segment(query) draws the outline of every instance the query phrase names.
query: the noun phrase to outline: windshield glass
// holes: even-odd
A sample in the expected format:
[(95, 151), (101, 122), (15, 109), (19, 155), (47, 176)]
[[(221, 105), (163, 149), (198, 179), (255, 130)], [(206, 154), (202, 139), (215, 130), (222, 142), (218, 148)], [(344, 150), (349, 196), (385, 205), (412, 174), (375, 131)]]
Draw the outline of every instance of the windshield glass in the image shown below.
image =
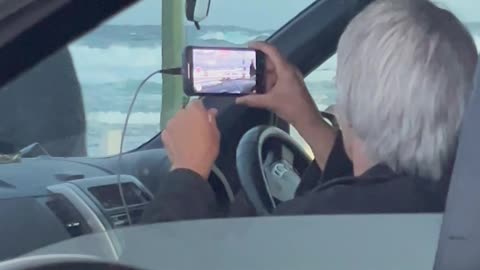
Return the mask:
[[(315, 0), (251, 0), (235, 1), (213, 0), (209, 17), (201, 23), (201, 31), (184, 19), (184, 5), (175, 6), (176, 1), (144, 0), (120, 13), (43, 61), (0, 90), (0, 103), (4, 111), (0, 133), (0, 153), (16, 153), (22, 149), (23, 158), (2, 156), (0, 167), (0, 241), (0, 262), (28, 254), (48, 254), (69, 253), (93, 255), (109, 261), (119, 261), (144, 269), (191, 269), (203, 263), (201, 269), (297, 269), (306, 262), (301, 258), (323, 256), (318, 260), (305, 265), (324, 264), (326, 269), (370, 269), (373, 264), (379, 269), (427, 269), (432, 267), (442, 215), (384, 216), (363, 215), (339, 217), (335, 216), (228, 219), (175, 222), (140, 226), (143, 212), (171, 168), (161, 148), (126, 157), (120, 168), (108, 157), (119, 153), (121, 131), (134, 91), (145, 77), (162, 66), (172, 51), (181, 51), (185, 45), (218, 46), (245, 46), (249, 41), (266, 39), (311, 4)], [(135, 149), (156, 136), (170, 115), (183, 107), (175, 105), (180, 95), (181, 105), (188, 102), (176, 80), (165, 82), (167, 77), (155, 76), (144, 86), (133, 109), (126, 135), (124, 151)], [(336, 63), (333, 58), (308, 75), (306, 82), (320, 110), (335, 102), (334, 80)], [(479, 26), (469, 14), (473, 6), (480, 7), (475, 1), (443, 1), (463, 18), (474, 35), (480, 32)], [(174, 18), (165, 19), (165, 14), (170, 14), (179, 9), (182, 42), (164, 38), (165, 23), (176, 29)], [(401, 265), (406, 261), (417, 264), (418, 268)], [(169, 6), (173, 11), (165, 13), (161, 6)], [(128, 202), (128, 216), (122, 201)], [(117, 183), (120, 178), (122, 197)], [(124, 174), (119, 178), (115, 175), (119, 171)], [(378, 257), (379, 252), (388, 252)]]
[[(187, 45), (210, 46), (246, 46), (249, 41), (265, 39), (309, 5), (314, 0), (281, 1), (284, 6), (272, 12), (272, 5), (277, 5), (278, 1), (213, 1), (208, 18), (202, 22), (200, 31), (185, 19), (183, 1), (166, 2), (168, 8), (178, 10), (175, 18), (162, 18), (162, 0), (144, 0), (102, 24), (92, 31), (72, 43), (11, 83), (0, 94), (3, 107), (17, 106), (22, 101), (22, 107), (15, 107), (16, 117), (3, 120), (0, 135), (0, 142), (10, 145), (3, 152), (12, 149), (17, 151), (33, 143), (39, 143), (51, 156), (107, 156), (117, 154), (120, 149), (120, 139), (128, 108), (134, 92), (142, 80), (154, 71), (162, 68), (162, 58), (167, 57), (167, 65), (175, 64), (179, 67), (183, 47)], [(187, 99), (183, 97), (182, 81), (168, 76), (168, 83), (158, 74), (146, 83), (138, 97), (129, 120), (124, 146), (125, 151), (135, 149), (153, 138)], [(167, 25), (163, 34), (162, 22)], [(263, 19), (266, 14), (270, 14), (268, 20)]]
[[(115, 158), (107, 158), (119, 152), (121, 132), (134, 92), (142, 80), (154, 71), (162, 68), (166, 61), (179, 65), (180, 55), (185, 45), (214, 46), (245, 46), (251, 40), (264, 40), (308, 6), (313, 0), (224, 1), (212, 0), (209, 17), (201, 23), (201, 31), (185, 19), (185, 1), (143, 0), (113, 17), (49, 57), (2, 88), (0, 92), (0, 106), (2, 110), (2, 124), (0, 128), (0, 154), (14, 154), (21, 151), (22, 159), (15, 156), (5, 157), (0, 166), (0, 212), (2, 216), (0, 232), (3, 245), (0, 249), (0, 260), (16, 257), (42, 247), (73, 238), (104, 231), (125, 225), (127, 219), (116, 182), (115, 167), (104, 166)], [(154, 138), (168, 119), (163, 114), (171, 115), (181, 108), (177, 103), (177, 97), (184, 99), (182, 85), (168, 77), (156, 76), (145, 84), (133, 109), (125, 137), (124, 151), (132, 150)], [(140, 162), (138, 167), (126, 157), (125, 170), (130, 169), (137, 178), (130, 176), (123, 177), (125, 200), (137, 206), (130, 211), (132, 222), (136, 223), (161, 177), (153, 179), (151, 175), (158, 175), (169, 170), (160, 150), (151, 160), (155, 164), (147, 168)], [(271, 8), (281, 3), (281, 7)]]
[[(308, 74), (305, 78), (305, 81), (309, 91), (313, 98), (319, 110), (332, 113), (336, 100), (336, 87), (335, 82), (337, 63), (336, 54), (335, 54)], [(463, 22), (474, 38), (477, 49), (480, 49), (480, 24), (477, 13), (476, 7), (479, 7), (479, 2), (475, 0), (434, 0), (434, 2), (441, 7), (451, 11), (453, 13)], [(290, 125), (291, 134), (306, 150), (313, 158), (313, 152), (305, 141), (294, 127)]]

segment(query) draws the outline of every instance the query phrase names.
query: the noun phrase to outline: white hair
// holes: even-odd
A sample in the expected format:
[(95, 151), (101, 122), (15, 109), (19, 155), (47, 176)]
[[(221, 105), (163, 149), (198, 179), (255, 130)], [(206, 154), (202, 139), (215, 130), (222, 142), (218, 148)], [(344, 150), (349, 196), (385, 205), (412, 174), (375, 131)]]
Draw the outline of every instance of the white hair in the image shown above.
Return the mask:
[(466, 104), (471, 92), (473, 76), (477, 60), (477, 52), (473, 39), (459, 20), (450, 12), (438, 7), (426, 0), (377, 0), (371, 4), (351, 21), (341, 38), (338, 46), (337, 85), (337, 111), (359, 139), (363, 141), (368, 155), (373, 161), (386, 164), (396, 172), (409, 174), (436, 180), (446, 176), (454, 159), (457, 142), (457, 136)]

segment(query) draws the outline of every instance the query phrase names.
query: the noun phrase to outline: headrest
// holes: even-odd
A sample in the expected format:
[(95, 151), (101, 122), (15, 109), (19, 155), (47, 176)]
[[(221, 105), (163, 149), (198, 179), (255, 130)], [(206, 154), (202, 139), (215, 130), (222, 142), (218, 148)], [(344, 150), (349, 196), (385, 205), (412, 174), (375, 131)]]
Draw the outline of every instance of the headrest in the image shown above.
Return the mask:
[(437, 254), (435, 270), (454, 269), (480, 269), (480, 258), (477, 253), (480, 248), (480, 210), (479, 212), (480, 199), (480, 121), (478, 121), (480, 114), (480, 66), (477, 65), (477, 70), (475, 75), (473, 92), (465, 113), (459, 139), (459, 144), (449, 190), (446, 208), (443, 221)]

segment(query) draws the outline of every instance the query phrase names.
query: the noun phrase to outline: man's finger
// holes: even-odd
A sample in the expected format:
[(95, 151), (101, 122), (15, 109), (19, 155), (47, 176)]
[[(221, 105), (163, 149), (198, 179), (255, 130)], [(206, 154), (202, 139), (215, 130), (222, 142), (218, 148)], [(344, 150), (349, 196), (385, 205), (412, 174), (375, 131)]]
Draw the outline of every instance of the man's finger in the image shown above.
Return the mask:
[(207, 113), (207, 110), (204, 105), (202, 101), (198, 100), (197, 100), (193, 102), (188, 106), (191, 106), (187, 109), (190, 111), (192, 111), (190, 114), (204, 115), (204, 117)]
[(161, 139), (164, 145), (164, 146), (168, 145), (170, 141), (169, 140), (169, 136), (167, 130), (165, 130), (161, 132)]
[(271, 59), (267, 57), (265, 60), (265, 68), (266, 72), (275, 72), (275, 66)]
[(170, 148), (171, 148), (171, 143), (170, 136), (167, 131), (168, 130), (164, 130), (161, 134), (161, 139), (163, 143), (165, 149), (170, 160), (171, 162), (174, 159), (173, 154)]
[(272, 72), (267, 72), (265, 75), (265, 90), (268, 91), (272, 88), (273, 88), (276, 83), (278, 78), (277, 77), (276, 73)]
[(209, 110), (208, 108), (208, 113), (214, 116), (216, 116), (218, 114), (218, 110), (215, 108), (210, 108)]
[(304, 78), (304, 76), (301, 71), (297, 68), (295, 68), (295, 72), (298, 78), (303, 80)]
[(208, 122), (210, 122), (210, 123), (215, 130), (218, 130), (217, 123), (217, 109), (209, 109), (207, 115), (208, 113)]
[(201, 109), (205, 110), (205, 108), (202, 101), (200, 100), (195, 100), (191, 102), (190, 102), (188, 106), (186, 107), (189, 108)]
[(270, 104), (270, 95), (266, 94), (253, 94), (251, 95), (244, 96), (236, 98), (236, 103), (241, 105), (245, 105), (251, 107), (257, 108), (270, 109), (271, 105)]
[(284, 59), (276, 48), (264, 42), (255, 42), (250, 44), (249, 43), (249, 47), (263, 52), (272, 63), (274, 67), (277, 72), (281, 72), (287, 65), (287, 64)]
[(216, 117), (218, 113), (218, 110), (214, 108), (212, 108), (208, 110), (208, 119), (210, 123), (214, 124), (215, 128), (216, 126)]

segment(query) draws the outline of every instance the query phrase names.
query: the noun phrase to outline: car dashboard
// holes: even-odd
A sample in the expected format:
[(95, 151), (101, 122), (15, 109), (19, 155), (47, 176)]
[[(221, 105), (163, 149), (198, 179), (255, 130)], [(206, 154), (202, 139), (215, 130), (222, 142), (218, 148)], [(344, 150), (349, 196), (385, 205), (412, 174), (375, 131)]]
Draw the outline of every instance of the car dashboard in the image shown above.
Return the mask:
[[(89, 234), (104, 235), (103, 240), (99, 242), (106, 254), (114, 257), (120, 243), (116, 236), (107, 232), (114, 229), (140, 223), (144, 209), (153, 199), (159, 182), (166, 178), (170, 169), (168, 158), (162, 149), (125, 153), (120, 170), (117, 157), (103, 158), (59, 158), (44, 156), (23, 159), (18, 162), (0, 165), (0, 211), (2, 218), (0, 225), (0, 241), (3, 243), (0, 248), (0, 260), (16, 257), (42, 247), (73, 238)], [(222, 173), (216, 168), (209, 181), (217, 194), (218, 200), (230, 200), (234, 197), (228, 183)], [(123, 197), (121, 197), (119, 183), (122, 185)], [(130, 218), (126, 215), (127, 207)], [(123, 201), (127, 204), (126, 208)]]

